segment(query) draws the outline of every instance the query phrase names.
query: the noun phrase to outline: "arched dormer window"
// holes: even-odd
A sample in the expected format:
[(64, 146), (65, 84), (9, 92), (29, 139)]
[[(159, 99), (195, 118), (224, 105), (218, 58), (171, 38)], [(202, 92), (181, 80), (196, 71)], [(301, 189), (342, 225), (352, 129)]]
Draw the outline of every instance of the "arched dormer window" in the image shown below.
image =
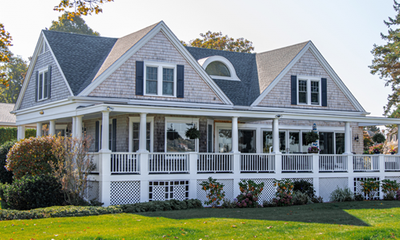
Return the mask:
[(220, 56), (212, 56), (210, 57), (209, 57), (198, 60), (199, 63), (212, 78), (217, 79), (239, 81), (241, 80), (237, 77), (236, 72), (232, 64), (227, 58)]

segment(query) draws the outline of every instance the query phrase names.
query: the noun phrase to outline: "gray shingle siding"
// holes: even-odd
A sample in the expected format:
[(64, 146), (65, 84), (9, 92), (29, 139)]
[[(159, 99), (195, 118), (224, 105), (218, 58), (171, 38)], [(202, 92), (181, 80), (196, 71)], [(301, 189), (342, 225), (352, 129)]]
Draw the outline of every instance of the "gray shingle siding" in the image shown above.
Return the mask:
[[(21, 105), (19, 109), (23, 109), (40, 105), (68, 98), (71, 95), (69, 91), (65, 81), (62, 76), (50, 51), (48, 51), (39, 55), (36, 62), (34, 69), (31, 76), (26, 90), (22, 100)], [(35, 102), (36, 79), (36, 71), (41, 69), (46, 68), (50, 65), (52, 66), (51, 81), (51, 98), (41, 101)]]

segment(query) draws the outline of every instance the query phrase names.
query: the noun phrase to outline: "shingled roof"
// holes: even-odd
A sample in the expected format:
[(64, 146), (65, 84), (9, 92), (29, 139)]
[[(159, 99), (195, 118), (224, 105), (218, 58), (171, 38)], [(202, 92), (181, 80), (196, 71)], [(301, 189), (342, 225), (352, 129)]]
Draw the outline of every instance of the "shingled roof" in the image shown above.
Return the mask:
[(13, 109), (14, 108), (14, 104), (4, 103), (0, 103), (0, 126), (3, 125), (15, 125), (16, 121), (16, 117), (15, 115), (10, 113)]

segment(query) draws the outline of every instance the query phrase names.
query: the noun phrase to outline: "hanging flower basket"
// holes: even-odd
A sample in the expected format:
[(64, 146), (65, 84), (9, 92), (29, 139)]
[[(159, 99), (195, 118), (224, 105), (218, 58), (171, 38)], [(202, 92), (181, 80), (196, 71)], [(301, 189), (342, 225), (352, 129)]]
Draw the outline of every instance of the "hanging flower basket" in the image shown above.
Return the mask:
[(186, 137), (190, 138), (191, 139), (198, 139), (200, 136), (200, 131), (194, 126), (192, 127), (188, 129), (187, 129), (186, 133)]
[(313, 147), (309, 147), (308, 149), (308, 153), (319, 153), (319, 151), (320, 151), (318, 147), (314, 146)]
[(316, 133), (312, 131), (309, 132), (308, 131), (305, 135), (305, 137), (306, 145), (307, 145), (314, 142), (319, 139), (319, 137), (318, 133)]

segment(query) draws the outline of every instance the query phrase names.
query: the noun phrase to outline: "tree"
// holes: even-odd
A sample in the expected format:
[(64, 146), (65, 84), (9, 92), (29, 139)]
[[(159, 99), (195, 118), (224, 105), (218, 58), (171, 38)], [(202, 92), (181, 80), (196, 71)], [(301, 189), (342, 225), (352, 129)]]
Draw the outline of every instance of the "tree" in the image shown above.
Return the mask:
[[(0, 63), (6, 62), (4, 63), (6, 63), (10, 61), (10, 58), (12, 54), (9, 50), (9, 47), (12, 46), (11, 42), (12, 38), (9, 32), (6, 32), (2, 23), (0, 23)], [(6, 76), (6, 75), (1, 69), (0, 71), (0, 84), (7, 85)]]
[(379, 132), (375, 134), (372, 138), (373, 141), (377, 143), (381, 143), (385, 142), (386, 138), (385, 137), (382, 133)]
[(379, 77), (385, 81), (385, 86), (391, 86), (392, 92), (388, 97), (388, 102), (384, 109), (384, 113), (386, 116), (390, 114), (393, 108), (397, 107), (397, 104), (400, 103), (400, 57), (400, 27), (399, 29), (400, 21), (400, 4), (395, 0), (394, 1), (394, 8), (397, 13), (396, 17), (394, 18), (389, 17), (389, 21), (384, 21), (385, 25), (389, 28), (387, 36), (381, 32), (381, 36), (386, 42), (386, 44), (381, 46), (374, 44), (373, 50), (370, 52), (373, 54), (374, 58), (370, 67), (372, 74), (378, 74)]
[(0, 102), (7, 103), (15, 103), (17, 99), (25, 77), (28, 67), (27, 61), (23, 60), (21, 57), (17, 56), (15, 57), (11, 55), (9, 62), (6, 63), (0, 66), (0, 71), (6, 74), (5, 75), (4, 80), (7, 81), (7, 85), (0, 85)]
[(92, 30), (85, 22), (80, 16), (75, 16), (71, 18), (68, 18), (69, 14), (68, 11), (61, 16), (59, 17), (58, 21), (52, 21), (52, 26), (48, 29), (52, 31), (57, 31), (75, 33), (82, 34), (99, 36), (100, 34), (99, 33)]
[[(213, 49), (228, 51), (237, 52), (250, 53), (254, 50), (253, 43), (247, 39), (241, 38), (236, 39), (231, 38), (227, 35), (223, 35), (222, 32), (213, 32), (209, 31), (204, 34), (200, 33), (201, 38), (197, 38), (189, 42), (190, 46), (195, 47)], [(185, 46), (189, 45), (184, 42), (182, 42)]]

